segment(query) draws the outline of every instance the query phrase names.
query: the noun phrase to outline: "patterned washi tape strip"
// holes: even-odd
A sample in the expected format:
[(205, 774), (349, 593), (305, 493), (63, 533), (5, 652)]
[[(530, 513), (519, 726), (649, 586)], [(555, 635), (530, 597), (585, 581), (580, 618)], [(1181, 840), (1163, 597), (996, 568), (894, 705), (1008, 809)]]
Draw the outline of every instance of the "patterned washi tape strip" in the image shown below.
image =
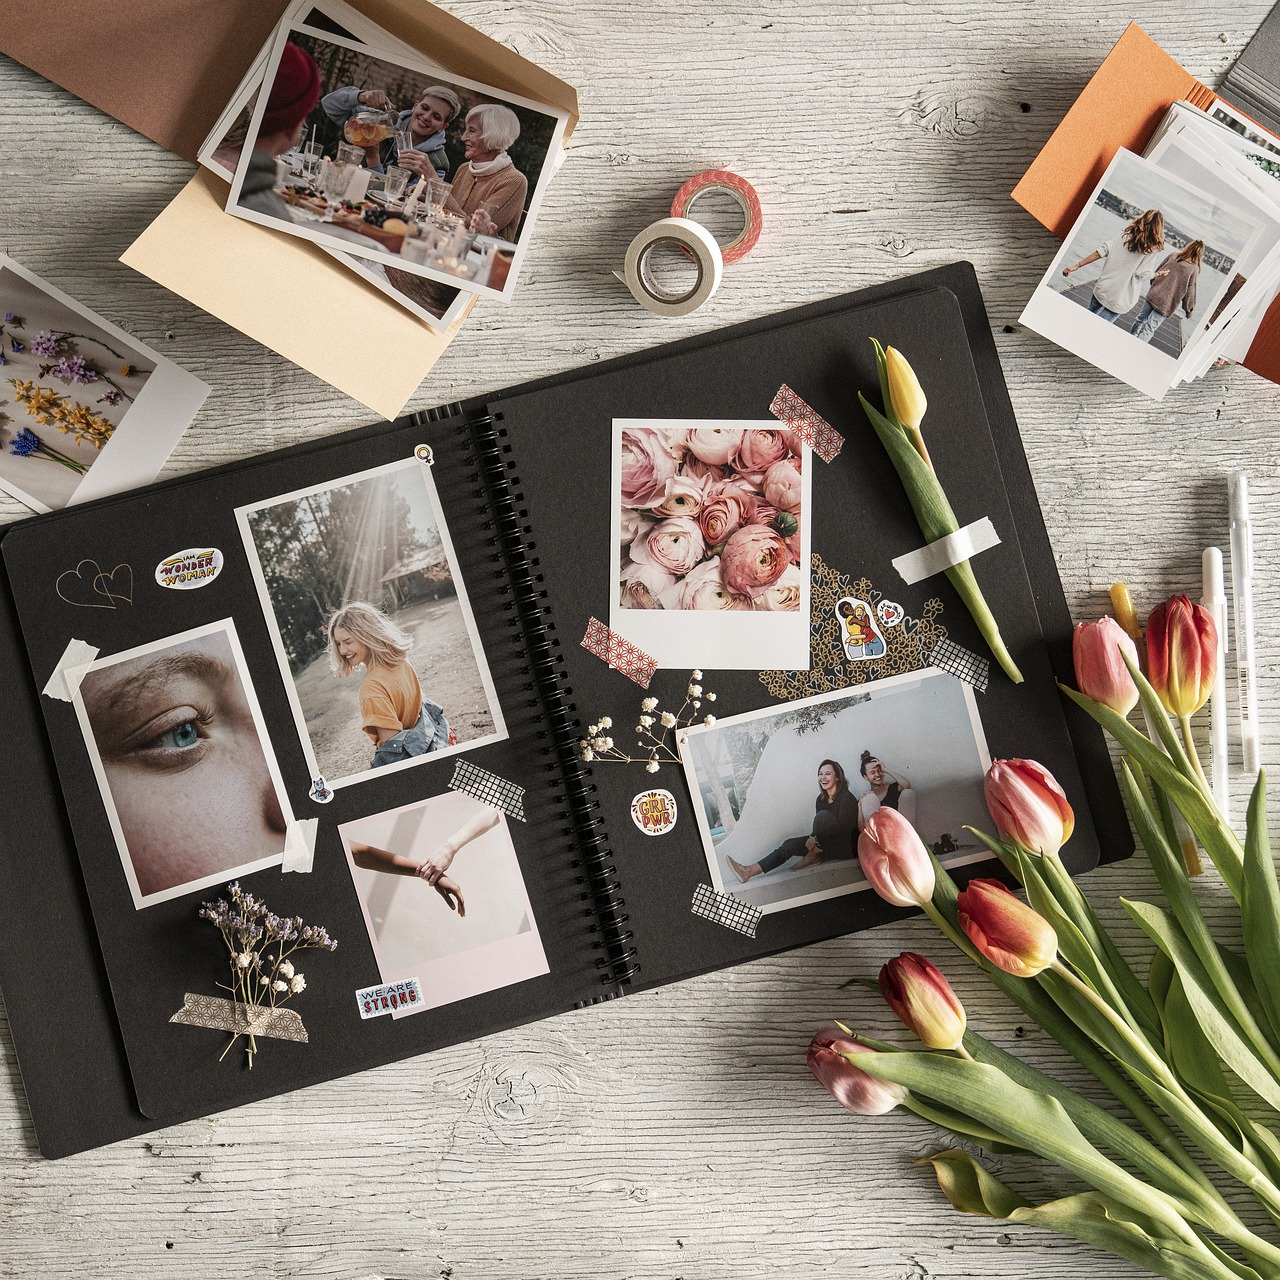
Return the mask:
[(277, 1038), (302, 1043), (308, 1042), (307, 1032), (297, 1012), (293, 1010), (248, 1005), (223, 998), (185, 992), (183, 1007), (169, 1019), (170, 1022), (269, 1038)]
[(609, 667), (618, 671), (643, 688), (648, 688), (651, 680), (657, 669), (656, 659), (615, 632), (595, 617), (591, 617), (581, 646), (606, 662)]
[(467, 761), (460, 760), (455, 762), (454, 774), (449, 783), (451, 789), (465, 793), (484, 804), (499, 808), (509, 816), (522, 822), (526, 820), (524, 805), (524, 787)]
[(694, 892), (691, 909), (694, 914), (751, 937), (755, 937), (758, 925), (763, 913), (757, 908), (730, 894), (719, 893), (706, 883), (700, 883)]
[(827, 422), (787, 385), (783, 384), (769, 406), (771, 414), (797, 433), (823, 461), (830, 463), (839, 455), (844, 443), (844, 437)]
[(982, 692), (986, 692), (989, 682), (990, 663), (987, 659), (944, 637), (928, 651), (926, 657), (929, 664), (949, 673)]

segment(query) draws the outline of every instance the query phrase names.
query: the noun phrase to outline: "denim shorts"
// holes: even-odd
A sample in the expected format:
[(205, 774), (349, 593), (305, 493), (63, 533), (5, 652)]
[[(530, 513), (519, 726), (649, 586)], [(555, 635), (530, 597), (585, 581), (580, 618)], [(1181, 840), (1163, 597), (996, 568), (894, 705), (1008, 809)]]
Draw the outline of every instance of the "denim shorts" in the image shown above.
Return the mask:
[(449, 726), (442, 707), (423, 698), (421, 714), (416, 724), (397, 733), (379, 745), (374, 753), (371, 766), (375, 768), (399, 762), (409, 758), (428, 754), (448, 745), (450, 738)]

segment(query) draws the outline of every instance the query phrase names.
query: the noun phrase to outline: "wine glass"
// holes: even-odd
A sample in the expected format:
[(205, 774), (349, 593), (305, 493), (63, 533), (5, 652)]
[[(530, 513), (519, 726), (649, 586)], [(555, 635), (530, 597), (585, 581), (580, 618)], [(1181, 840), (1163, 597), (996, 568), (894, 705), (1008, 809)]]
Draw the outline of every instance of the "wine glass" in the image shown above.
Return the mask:
[(358, 146), (344, 142), (340, 142), (337, 147), (337, 160), (338, 164), (361, 165), (365, 158), (365, 151), (363, 147)]
[(394, 165), (388, 165), (385, 170), (384, 195), (388, 205), (399, 203), (404, 196), (411, 175), (409, 171)]
[(427, 181), (426, 196), (427, 204), (432, 211), (437, 212), (441, 211), (452, 190), (451, 184), (439, 178), (432, 178)]
[(322, 166), (319, 177), (319, 189), (326, 202), (326, 212), (322, 222), (332, 222), (338, 207), (347, 196), (357, 170), (355, 166), (332, 162)]

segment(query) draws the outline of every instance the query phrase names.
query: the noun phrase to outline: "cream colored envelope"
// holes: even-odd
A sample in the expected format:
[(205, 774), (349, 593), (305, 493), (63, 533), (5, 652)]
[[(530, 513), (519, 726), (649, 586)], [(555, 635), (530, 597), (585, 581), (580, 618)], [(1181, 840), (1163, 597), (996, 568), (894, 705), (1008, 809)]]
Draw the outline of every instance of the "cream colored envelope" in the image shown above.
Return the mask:
[[(226, 189), (211, 175), (200, 172), (121, 257), (126, 264), (297, 363), (384, 416), (396, 416), (459, 327), (439, 336), (316, 247), (224, 214)], [(0, 28), (0, 49), (193, 162), (198, 148), (284, 9), (286, 0), (129, 0), (8, 0), (6, 21)], [(393, 35), (459, 74), (568, 111), (567, 138), (578, 120), (577, 94), (572, 87), (425, 0), (351, 0), (354, 6)], [(378, 342), (352, 343), (352, 333), (377, 333)]]

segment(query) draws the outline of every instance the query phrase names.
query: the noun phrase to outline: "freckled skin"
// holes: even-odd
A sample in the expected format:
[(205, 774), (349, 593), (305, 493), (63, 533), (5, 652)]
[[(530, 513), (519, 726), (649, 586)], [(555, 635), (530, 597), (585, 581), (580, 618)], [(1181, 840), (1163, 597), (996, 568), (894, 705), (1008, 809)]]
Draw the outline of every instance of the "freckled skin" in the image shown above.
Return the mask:
[(285, 822), (227, 635), (214, 633), (90, 673), (81, 684), (81, 693), (140, 892), (143, 897), (238, 868), (283, 852)]

